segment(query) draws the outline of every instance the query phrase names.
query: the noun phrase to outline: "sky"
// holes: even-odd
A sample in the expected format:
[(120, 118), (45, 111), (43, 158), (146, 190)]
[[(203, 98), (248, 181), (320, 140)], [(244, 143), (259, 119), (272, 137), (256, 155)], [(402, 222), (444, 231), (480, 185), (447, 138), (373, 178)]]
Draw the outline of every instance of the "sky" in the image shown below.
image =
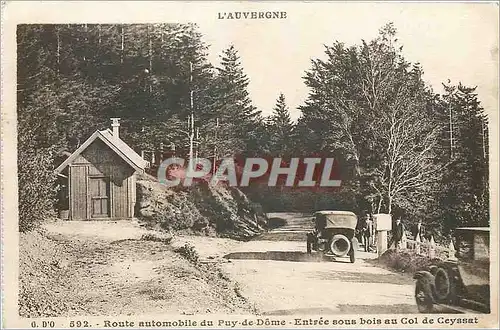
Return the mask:
[[(324, 44), (330, 45), (337, 40), (349, 45), (360, 44), (362, 39), (370, 40), (376, 37), (380, 28), (391, 21), (395, 24), (405, 59), (421, 64), (425, 72), (423, 78), (439, 93), (443, 92), (441, 83), (450, 79), (452, 83), (461, 82), (468, 86), (476, 86), (480, 101), (493, 121), (498, 122), (498, 25), (499, 9), (497, 3), (421, 2), (406, 2), (274, 1), (197, 1), (193, 2), (151, 1), (49, 1), (22, 2), (9, 2), (3, 17), (4, 26), (13, 27), (2, 37), (15, 47), (15, 24), (26, 23), (197, 23), (206, 43), (210, 45), (209, 60), (217, 66), (222, 50), (233, 44), (239, 52), (244, 70), (250, 79), (249, 92), (255, 106), (266, 115), (271, 113), (280, 92), (284, 93), (293, 119), (300, 117), (300, 111), (296, 108), (303, 104), (309, 93), (302, 78), (311, 65), (311, 59), (324, 57)], [(287, 19), (249, 20), (220, 20), (218, 14), (237, 11), (286, 11)], [(7, 41), (4, 49), (7, 54), (10, 45)]]
[[(322, 3), (285, 5), (280, 3), (256, 8), (260, 10), (286, 10), (288, 18), (284, 20), (253, 21), (237, 20), (202, 21), (198, 22), (205, 41), (210, 45), (209, 60), (216, 65), (220, 62), (219, 54), (232, 43), (239, 52), (244, 70), (250, 79), (249, 92), (255, 106), (266, 115), (270, 114), (280, 92), (284, 93), (293, 119), (301, 116), (298, 108), (308, 96), (308, 90), (302, 79), (306, 70), (311, 69), (311, 58), (324, 58), (324, 44), (330, 45), (337, 40), (349, 45), (360, 44), (362, 39), (369, 40), (375, 38), (380, 27), (389, 22), (393, 22), (406, 59), (412, 62), (419, 62), (424, 70), (424, 80), (432, 86), (435, 92), (442, 93), (442, 83), (450, 79), (452, 83), (461, 82), (468, 86), (478, 86), (477, 92), (483, 105), (488, 112), (498, 113), (498, 6), (491, 3), (471, 4), (449, 3)], [(223, 8), (222, 12), (228, 12), (230, 8)]]

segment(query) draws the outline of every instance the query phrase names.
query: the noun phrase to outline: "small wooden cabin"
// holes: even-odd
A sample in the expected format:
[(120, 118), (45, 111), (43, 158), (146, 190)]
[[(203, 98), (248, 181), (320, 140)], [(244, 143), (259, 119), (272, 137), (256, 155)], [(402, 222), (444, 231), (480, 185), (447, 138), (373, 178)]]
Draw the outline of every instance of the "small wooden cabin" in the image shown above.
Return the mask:
[(129, 219), (133, 219), (136, 199), (136, 189), (135, 185), (136, 173), (143, 172), (149, 163), (119, 138), (119, 118), (113, 118), (112, 130), (96, 131), (56, 169), (56, 173), (63, 177), (67, 178), (69, 220), (92, 220)]

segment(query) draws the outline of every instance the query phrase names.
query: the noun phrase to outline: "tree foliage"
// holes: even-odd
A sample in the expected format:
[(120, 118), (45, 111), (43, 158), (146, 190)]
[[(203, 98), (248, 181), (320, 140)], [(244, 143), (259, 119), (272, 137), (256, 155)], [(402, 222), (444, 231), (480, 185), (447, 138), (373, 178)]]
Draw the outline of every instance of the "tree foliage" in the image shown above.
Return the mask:
[[(199, 156), (212, 157), (215, 153), (220, 157), (242, 153), (252, 148), (258, 151), (264, 127), (261, 115), (252, 104), (247, 89), (249, 80), (244, 72), (236, 49), (232, 46), (222, 52), (222, 62), (219, 68), (213, 67), (206, 59), (208, 48), (195, 24), (69, 24), (65, 25), (20, 25), (17, 32), (18, 48), (18, 92), (19, 160), (20, 177), (39, 188), (20, 187), (21, 204), (25, 205), (30, 200), (42, 200), (45, 208), (52, 204), (54, 194), (45, 194), (44, 187), (53, 187), (51, 175), (62, 151), (73, 151), (97, 129), (107, 129), (110, 117), (121, 117), (121, 137), (136, 150), (154, 151), (171, 146), (179, 157), (186, 156), (189, 150), (187, 121), (190, 114), (194, 114), (197, 139), (196, 150)], [(46, 175), (34, 172), (24, 165), (29, 158), (43, 157), (40, 168)]]
[(248, 90), (249, 79), (244, 72), (240, 58), (233, 44), (223, 51), (221, 57), (221, 62), (216, 80), (218, 97), (215, 105), (218, 110), (218, 116), (220, 123), (223, 128), (219, 130), (220, 133), (218, 142), (220, 147), (220, 151), (221, 156), (231, 156), (245, 153), (257, 139), (256, 133), (256, 129), (259, 124), (260, 117), (260, 113), (252, 104)]
[(121, 117), (121, 137), (136, 150), (152, 151), (172, 145), (177, 156), (186, 157), (189, 151), (188, 116), (194, 114), (197, 137), (196, 151), (199, 156), (212, 157), (276, 155), (295, 157), (317, 155), (336, 158), (342, 172), (343, 188), (336, 192), (278, 194), (278, 190), (258, 187), (251, 191), (252, 197), (270, 206), (281, 205), (283, 210), (303, 206), (302, 212), (321, 208), (342, 208), (360, 212), (387, 212), (409, 218), (421, 218), (445, 230), (461, 225), (485, 225), (489, 224), (488, 122), (474, 88), (447, 83), (444, 96), (437, 94), (423, 82), (423, 67), (405, 59), (393, 24), (384, 25), (376, 39), (349, 46), (338, 41), (326, 46), (323, 58), (314, 58), (303, 79), (310, 93), (301, 108), (302, 115), (296, 123), (292, 122), (284, 95), (280, 94), (270, 116), (264, 117), (252, 103), (248, 88), (250, 80), (236, 48), (231, 45), (222, 51), (220, 64), (216, 67), (207, 60), (208, 47), (195, 24), (66, 24), (62, 25), (19, 25), (17, 33), (18, 51), (18, 160), (21, 227), (28, 229), (50, 214), (57, 189), (53, 169), (59, 164), (61, 151), (74, 151), (94, 130), (108, 128), (110, 117)]
[(282, 157), (290, 157), (293, 152), (293, 143), (294, 125), (291, 119), (289, 110), (286, 104), (285, 97), (282, 93), (280, 93), (272, 113), (268, 120), (269, 142), (271, 155)]
[[(385, 212), (410, 218), (424, 217), (427, 221), (441, 223), (438, 217), (443, 215), (439, 210), (449, 210), (457, 220), (457, 213), (468, 219), (476, 218), (487, 209), (487, 188), (484, 167), (488, 162), (482, 151), (484, 136), (485, 119), (478, 109), (478, 101), (472, 90), (459, 86), (462, 97), (455, 97), (453, 101), (458, 123), (455, 135), (455, 160), (451, 161), (442, 154), (447, 125), (447, 117), (443, 115), (444, 103), (449, 103), (450, 96), (443, 98), (433, 92), (422, 80), (423, 70), (418, 63), (412, 64), (404, 59), (403, 47), (399, 45), (393, 25), (389, 24), (381, 29), (378, 37), (371, 41), (348, 47), (339, 41), (325, 48), (326, 59), (312, 59), (312, 68), (304, 75), (305, 82), (310, 90), (309, 97), (301, 108), (303, 114), (296, 126), (302, 138), (300, 149), (318, 152), (324, 155), (337, 156), (345, 167), (351, 168), (352, 177), (345, 183), (344, 191), (353, 189), (360, 207), (373, 212)], [(459, 176), (455, 175), (457, 166), (472, 166), (479, 172), (457, 184)], [(445, 193), (440, 205), (436, 203), (443, 183), (459, 191)], [(449, 229), (466, 222), (449, 219)], [(458, 200), (468, 196), (461, 207), (470, 211), (465, 212), (459, 211)], [(452, 202), (444, 200), (452, 196), (461, 196)], [(472, 173), (463, 168), (462, 176)], [(470, 191), (474, 186), (478, 187), (474, 193)], [(465, 136), (478, 137), (471, 140)], [(460, 155), (459, 150), (468, 150)]]
[(489, 163), (488, 120), (481, 106), (474, 88), (464, 86), (460, 83), (456, 85), (446, 84), (444, 97), (445, 105), (443, 110), (447, 112), (447, 128), (448, 138), (442, 140), (448, 160), (448, 165), (442, 179), (442, 189), (439, 194), (441, 224), (445, 230), (452, 229), (456, 226), (489, 226)]

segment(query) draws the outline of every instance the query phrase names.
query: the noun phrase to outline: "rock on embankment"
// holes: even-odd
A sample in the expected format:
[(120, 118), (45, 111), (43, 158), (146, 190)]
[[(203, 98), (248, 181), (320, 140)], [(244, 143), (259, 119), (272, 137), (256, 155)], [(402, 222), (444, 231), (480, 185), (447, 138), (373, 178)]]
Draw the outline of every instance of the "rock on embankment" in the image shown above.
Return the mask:
[(166, 187), (150, 176), (140, 176), (137, 181), (137, 195), (136, 214), (138, 218), (154, 225), (159, 225), (163, 228), (178, 231), (185, 230), (212, 236), (216, 235), (242, 239), (250, 238), (265, 230), (267, 226), (267, 219), (240, 189), (220, 185), (212, 186), (205, 182), (200, 182), (190, 187)]

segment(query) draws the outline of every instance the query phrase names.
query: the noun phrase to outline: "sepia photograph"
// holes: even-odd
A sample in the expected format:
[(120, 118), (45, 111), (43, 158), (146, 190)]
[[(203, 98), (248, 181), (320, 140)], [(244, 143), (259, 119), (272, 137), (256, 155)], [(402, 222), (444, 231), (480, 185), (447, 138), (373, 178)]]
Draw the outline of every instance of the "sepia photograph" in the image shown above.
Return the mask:
[(59, 328), (333, 328), (409, 327), (498, 328), (498, 2), (457, 3), (233, 2), (44, 2), (3, 3), (2, 24), (2, 131), (2, 231), (4, 327)]

